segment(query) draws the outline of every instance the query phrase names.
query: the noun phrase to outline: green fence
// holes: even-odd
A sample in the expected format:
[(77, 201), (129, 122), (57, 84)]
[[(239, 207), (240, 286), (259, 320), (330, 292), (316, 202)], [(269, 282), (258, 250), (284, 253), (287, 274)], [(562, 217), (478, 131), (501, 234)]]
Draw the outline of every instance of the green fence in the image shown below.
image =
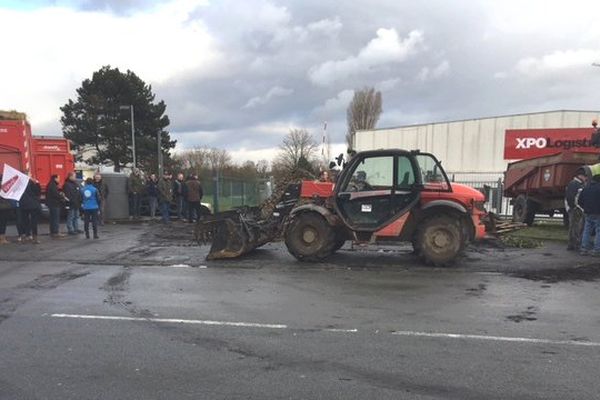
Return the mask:
[(270, 192), (270, 183), (266, 180), (244, 180), (238, 178), (207, 176), (201, 178), (204, 194), (202, 202), (206, 203), (210, 203), (214, 212), (225, 211), (236, 207), (245, 206), (256, 206), (269, 196)]

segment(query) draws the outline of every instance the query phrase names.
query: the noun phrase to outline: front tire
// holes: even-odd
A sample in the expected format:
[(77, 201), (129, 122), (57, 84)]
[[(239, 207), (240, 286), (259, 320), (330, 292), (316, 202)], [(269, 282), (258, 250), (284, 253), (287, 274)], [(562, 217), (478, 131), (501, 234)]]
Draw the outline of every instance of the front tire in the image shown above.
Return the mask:
[(286, 230), (285, 237), (285, 243), (289, 251), (294, 257), (300, 261), (313, 262), (321, 261), (332, 254), (332, 250), (336, 243), (334, 230), (323, 217), (315, 213), (302, 213), (295, 216)]
[(465, 239), (461, 231), (461, 225), (459, 220), (450, 216), (441, 215), (429, 217), (421, 223), (417, 234), (415, 250), (425, 261), (437, 266), (446, 266), (451, 264), (458, 258), (465, 246)]

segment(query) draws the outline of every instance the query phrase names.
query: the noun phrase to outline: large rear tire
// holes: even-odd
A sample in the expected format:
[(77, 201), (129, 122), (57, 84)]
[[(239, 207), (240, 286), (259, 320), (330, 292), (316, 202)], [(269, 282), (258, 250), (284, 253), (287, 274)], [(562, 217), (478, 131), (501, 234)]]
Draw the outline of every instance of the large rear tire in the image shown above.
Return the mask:
[(333, 249), (336, 244), (335, 231), (323, 217), (315, 213), (310, 212), (296, 215), (286, 230), (285, 237), (285, 243), (289, 251), (294, 257), (300, 261), (313, 262), (321, 261), (333, 253)]
[(416, 238), (416, 243), (413, 244), (417, 253), (427, 262), (437, 266), (447, 266), (452, 264), (460, 255), (465, 246), (465, 239), (462, 233), (460, 220), (451, 216), (445, 215), (430, 216), (422, 222), (419, 227)]

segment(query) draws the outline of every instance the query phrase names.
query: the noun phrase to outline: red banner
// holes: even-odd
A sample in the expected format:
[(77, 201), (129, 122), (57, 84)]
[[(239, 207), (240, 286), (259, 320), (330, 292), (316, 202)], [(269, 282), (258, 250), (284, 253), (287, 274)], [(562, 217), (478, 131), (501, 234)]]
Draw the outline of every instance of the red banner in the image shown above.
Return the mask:
[(596, 131), (592, 128), (559, 128), (555, 129), (510, 129), (505, 131), (504, 160), (519, 160), (554, 154), (569, 150), (573, 151), (597, 153), (600, 149), (592, 146), (591, 141), (592, 132)]

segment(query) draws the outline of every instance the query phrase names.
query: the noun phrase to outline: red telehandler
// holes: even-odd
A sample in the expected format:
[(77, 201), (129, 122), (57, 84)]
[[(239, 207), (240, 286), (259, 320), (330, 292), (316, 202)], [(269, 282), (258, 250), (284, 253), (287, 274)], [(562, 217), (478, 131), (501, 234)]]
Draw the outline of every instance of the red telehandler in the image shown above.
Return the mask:
[(198, 222), (195, 234), (199, 243), (213, 242), (207, 259), (231, 258), (240, 256), (266, 243), (283, 237), (289, 252), (300, 261), (314, 262), (323, 260), (339, 250), (347, 240), (368, 243), (395, 241), (412, 243), (415, 252), (428, 262), (437, 266), (450, 265), (461, 253), (469, 241), (482, 238), (485, 234), (484, 217), (484, 195), (471, 187), (450, 182), (439, 161), (432, 154), (415, 151), (392, 149), (361, 152), (355, 155), (344, 167), (335, 184), (306, 181), (280, 186), (281, 191), (275, 194), (266, 206), (241, 208), (210, 216)]

